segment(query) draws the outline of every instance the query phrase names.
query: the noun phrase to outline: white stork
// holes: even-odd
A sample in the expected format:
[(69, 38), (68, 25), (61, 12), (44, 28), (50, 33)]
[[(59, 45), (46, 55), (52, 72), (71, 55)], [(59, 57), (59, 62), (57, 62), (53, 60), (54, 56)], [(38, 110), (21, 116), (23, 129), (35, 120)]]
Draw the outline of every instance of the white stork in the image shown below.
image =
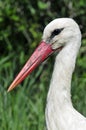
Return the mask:
[(49, 23), (45, 28), (43, 34), (42, 41), (37, 48), (25, 65), (21, 71), (10, 86), (8, 90), (9, 91), (19, 84), (26, 76), (30, 73), (42, 62), (55, 51), (59, 51), (58, 55), (56, 57), (54, 69), (50, 86), (47, 99), (46, 112), (46, 120), (47, 130), (86, 130), (86, 118), (74, 109), (71, 100), (71, 92), (70, 94), (71, 88), (71, 82), (72, 76), (75, 66), (77, 54), (78, 54), (80, 46), (81, 46), (81, 33), (79, 27), (76, 22), (72, 19), (68, 18), (58, 18), (60, 19), (56, 19)]

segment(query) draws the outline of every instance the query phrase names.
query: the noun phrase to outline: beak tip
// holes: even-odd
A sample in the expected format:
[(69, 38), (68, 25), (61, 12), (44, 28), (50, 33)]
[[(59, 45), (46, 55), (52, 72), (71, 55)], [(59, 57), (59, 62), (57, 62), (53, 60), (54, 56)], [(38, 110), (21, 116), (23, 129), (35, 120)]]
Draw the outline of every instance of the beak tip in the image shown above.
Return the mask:
[(9, 92), (16, 86), (13, 84), (11, 84), (8, 89), (7, 92)]
[(8, 87), (7, 92), (10, 92), (9, 88)]
[(10, 86), (7, 90), (7, 92), (10, 92), (12, 89)]

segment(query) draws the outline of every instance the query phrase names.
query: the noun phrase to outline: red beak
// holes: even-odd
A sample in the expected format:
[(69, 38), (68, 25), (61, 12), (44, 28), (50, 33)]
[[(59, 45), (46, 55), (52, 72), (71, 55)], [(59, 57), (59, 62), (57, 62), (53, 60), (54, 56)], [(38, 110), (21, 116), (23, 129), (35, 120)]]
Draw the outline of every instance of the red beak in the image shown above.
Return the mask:
[(54, 50), (52, 49), (51, 45), (46, 43), (43, 41), (42, 41), (36, 49), (28, 61), (27, 61), (25, 65), (17, 76), (12, 83), (8, 89), (8, 91), (12, 90), (14, 88), (26, 78), (27, 76), (28, 75), (41, 63), (50, 55), (52, 54)]

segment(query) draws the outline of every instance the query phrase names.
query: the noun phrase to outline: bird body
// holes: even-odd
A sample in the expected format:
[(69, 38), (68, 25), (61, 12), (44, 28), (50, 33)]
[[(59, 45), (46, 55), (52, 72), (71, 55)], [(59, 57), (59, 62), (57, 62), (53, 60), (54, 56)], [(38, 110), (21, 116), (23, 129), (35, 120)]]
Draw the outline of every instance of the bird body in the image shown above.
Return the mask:
[[(45, 60), (49, 55), (58, 50), (59, 52), (56, 57), (55, 62), (54, 68), (48, 94), (47, 98), (46, 113), (45, 111), (46, 120), (47, 130), (86, 130), (86, 118), (83, 116), (73, 108), (72, 102), (71, 99), (71, 84), (72, 76), (75, 66), (77, 55), (79, 51), (79, 49), (81, 45), (81, 33), (79, 27), (76, 22), (72, 19), (68, 18), (60, 18), (54, 20), (47, 25), (44, 30), (41, 44), (39, 46), (36, 50), (34, 54), (31, 56), (30, 60), (28, 60), (26, 64), (15, 80), (13, 82), (8, 90), (10, 91), (12, 89), (17, 85), (27, 76), (27, 71), (29, 75), (29, 73), (35, 68), (37, 67), (39, 63)], [(35, 53), (35, 57), (34, 55)]]

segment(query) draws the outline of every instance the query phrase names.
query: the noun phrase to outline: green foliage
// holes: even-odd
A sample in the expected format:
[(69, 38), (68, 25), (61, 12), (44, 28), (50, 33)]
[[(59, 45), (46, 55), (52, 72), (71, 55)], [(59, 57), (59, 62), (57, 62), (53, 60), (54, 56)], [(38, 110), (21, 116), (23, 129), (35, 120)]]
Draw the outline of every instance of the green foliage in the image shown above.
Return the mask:
[(45, 124), (45, 119), (44, 114), (46, 102), (46, 99), (49, 83), (51, 76), (51, 72), (53, 68), (53, 66), (52, 61), (54, 64), (54, 56), (53, 56), (36, 70), (17, 88), (13, 91), (9, 93), (6, 92), (9, 85), (17, 74), (33, 51), (40, 41), (41, 40), (42, 32), (44, 28), (49, 22), (55, 18), (62, 17), (71, 17), (75, 19), (76, 21), (80, 26), (82, 34), (82, 46), (77, 61), (75, 72), (73, 76), (72, 89), (72, 100), (75, 108), (80, 111), (80, 112), (86, 116), (86, 60), (86, 1), (84, 0), (75, 1), (75, 0), (70, 1), (68, 0), (59, 0), (61, 1), (55, 0), (48, 1), (46, 0), (32, 0), (34, 1), (28, 0), (17, 0), (19, 1), (11, 0), (0, 0), (0, 129), (3, 130), (44, 130)]

